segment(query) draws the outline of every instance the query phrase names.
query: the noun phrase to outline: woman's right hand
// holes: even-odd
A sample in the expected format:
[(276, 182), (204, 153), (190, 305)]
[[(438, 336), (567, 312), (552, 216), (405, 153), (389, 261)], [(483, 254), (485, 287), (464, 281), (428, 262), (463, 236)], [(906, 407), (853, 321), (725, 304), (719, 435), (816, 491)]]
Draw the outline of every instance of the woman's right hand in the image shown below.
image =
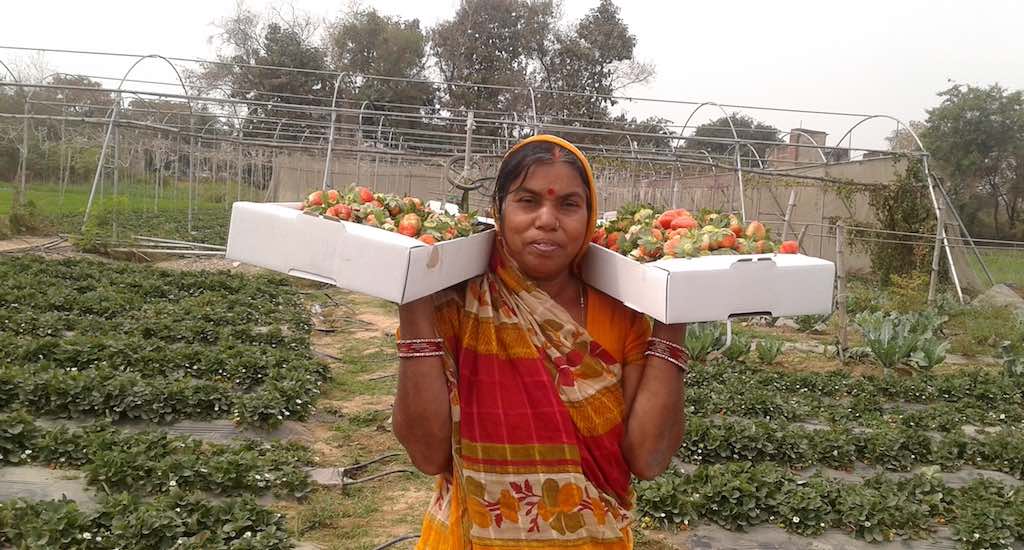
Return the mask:
[[(434, 475), (445, 472), (449, 469), (451, 460), (451, 413), (448, 386), (442, 358), (435, 356), (399, 359), (398, 388), (392, 421), (395, 435), (405, 448), (413, 464), (424, 473)], [(430, 339), (438, 338), (434, 313), (434, 302), (432, 294), (399, 306), (400, 336), (401, 340)]]

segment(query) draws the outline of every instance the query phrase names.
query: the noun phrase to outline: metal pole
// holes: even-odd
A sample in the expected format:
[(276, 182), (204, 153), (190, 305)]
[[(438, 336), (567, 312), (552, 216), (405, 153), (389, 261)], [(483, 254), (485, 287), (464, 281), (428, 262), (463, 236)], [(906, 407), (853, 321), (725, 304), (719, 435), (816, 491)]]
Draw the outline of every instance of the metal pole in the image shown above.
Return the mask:
[(741, 163), (740, 148), (737, 143), (735, 154), (734, 154), (736, 166), (736, 173), (739, 190), (741, 218), (745, 220), (747, 219), (745, 205), (745, 199), (744, 186)]
[(190, 134), (193, 134), (190, 139), (189, 156), (189, 181), (188, 194), (187, 217), (187, 233), (192, 234), (192, 222), (193, 214), (192, 209), (195, 172), (195, 148), (194, 125), (194, 116), (190, 116)]
[[(959, 300), (961, 304), (965, 302), (963, 293), (953, 259), (951, 249), (947, 237), (945, 233), (944, 224), (938, 223), (949, 266), (950, 274), (954, 284)], [(922, 162), (922, 167), (931, 198), (936, 211), (937, 221), (941, 223), (941, 212), (930, 174), (928, 163), (928, 154), (922, 154), (921, 158)]]
[(107, 129), (103, 144), (98, 161), (97, 168), (83, 218), (83, 230), (85, 228), (94, 199), (96, 189), (100, 182), (106, 160), (106, 154), (108, 142), (111, 138), (118, 114), (122, 95), (118, 93), (115, 99), (111, 117), (111, 122)]
[[(326, 161), (322, 185), (322, 189), (326, 190), (330, 171), (332, 153), (334, 144), (335, 134), (335, 125), (336, 115), (335, 106), (341, 79), (345, 73), (340, 73), (336, 79), (334, 85), (334, 89), (331, 106), (331, 122), (330, 127)], [(361, 136), (361, 113), (360, 116), (360, 127), (359, 132)]]
[(938, 202), (936, 210), (936, 221), (937, 223), (931, 270), (930, 282), (928, 294), (928, 304), (934, 303), (938, 282), (941, 253), (941, 248), (944, 230), (943, 209), (943, 205)]
[(113, 159), (113, 196), (116, 197), (118, 192), (119, 182), (119, 164), (120, 160), (119, 149), (119, 127), (115, 125), (114, 129), (113, 140), (113, 148), (114, 152)]
[(791, 228), (790, 226), (792, 213), (795, 206), (796, 205), (795, 188), (792, 188), (790, 194), (786, 210), (783, 227), (782, 240), (785, 241)]
[(20, 188), (18, 201), (20, 206), (26, 203), (26, 178), (29, 146), (30, 118), (28, 118), (29, 112), (29, 100), (26, 98), (24, 106), (24, 113), (26, 116), (23, 127), (21, 158)]
[(839, 342), (842, 350), (846, 350), (848, 346), (847, 324), (846, 283), (847, 276), (846, 273), (844, 253), (845, 243), (845, 228), (843, 222), (839, 221), (836, 226), (836, 265), (837, 291), (836, 295), (839, 326)]

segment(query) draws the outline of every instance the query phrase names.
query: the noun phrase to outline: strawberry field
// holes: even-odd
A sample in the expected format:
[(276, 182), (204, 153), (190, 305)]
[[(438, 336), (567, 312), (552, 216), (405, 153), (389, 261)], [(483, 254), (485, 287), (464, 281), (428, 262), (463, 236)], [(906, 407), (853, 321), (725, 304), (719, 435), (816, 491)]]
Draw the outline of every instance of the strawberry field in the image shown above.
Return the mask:
[[(388, 425), (395, 380), (395, 306), (321, 285), (256, 273), (170, 269), (76, 256), (71, 258), (0, 255), (0, 487), (19, 472), (49, 473), (51, 480), (75, 479), (92, 498), (83, 501), (25, 497), (0, 502), (0, 548), (287, 548), (303, 540), (308, 548), (369, 549), (416, 533), (432, 487), (430, 478), (412, 472)], [(1024, 325), (1012, 308), (961, 306), (944, 297), (929, 307), (915, 284), (898, 284), (880, 293), (869, 281), (854, 280), (848, 304), (853, 318), (849, 348), (838, 350), (835, 321), (824, 317), (738, 321), (728, 344), (721, 324), (691, 325), (686, 344), (694, 358), (687, 391), (688, 434), (671, 470), (656, 480), (638, 483), (639, 549), (758, 547), (866, 547), (898, 543), (902, 547), (1016, 548), (1022, 545), (1024, 518)], [(181, 432), (178, 427), (204, 423), (230, 427), (238, 437), (217, 441)], [(306, 437), (270, 437), (281, 429), (300, 430)]]

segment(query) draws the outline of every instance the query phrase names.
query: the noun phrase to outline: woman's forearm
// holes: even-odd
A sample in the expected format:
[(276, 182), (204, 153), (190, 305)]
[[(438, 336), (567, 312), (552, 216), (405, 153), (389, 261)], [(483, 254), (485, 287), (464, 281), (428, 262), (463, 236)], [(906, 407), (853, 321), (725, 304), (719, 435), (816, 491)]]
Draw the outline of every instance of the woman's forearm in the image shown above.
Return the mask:
[[(623, 444), (624, 455), (634, 475), (641, 479), (652, 479), (665, 471), (682, 442), (685, 425), (683, 410), (684, 406), (685, 380), (681, 370), (675, 365), (657, 357), (649, 356), (629, 414)], [(685, 326), (655, 324), (653, 336), (677, 343), (681, 343), (685, 334)]]
[[(397, 391), (393, 416), (393, 427), (395, 435), (407, 451), (414, 465), (424, 473), (432, 475), (442, 473), (448, 469), (451, 457), (451, 416), (449, 394), (443, 363), (441, 357), (422, 357), (420, 358), (400, 359)], [(401, 339), (436, 338), (432, 301), (428, 297), (399, 307)]]

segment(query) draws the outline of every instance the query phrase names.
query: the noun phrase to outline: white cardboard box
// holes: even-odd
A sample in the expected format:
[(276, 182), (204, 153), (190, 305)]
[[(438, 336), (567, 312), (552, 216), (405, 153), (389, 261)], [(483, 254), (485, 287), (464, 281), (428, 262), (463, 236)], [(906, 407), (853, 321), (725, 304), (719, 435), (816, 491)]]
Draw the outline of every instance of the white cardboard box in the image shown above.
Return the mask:
[(643, 264), (592, 243), (584, 262), (584, 277), (588, 283), (631, 307), (665, 323), (682, 323), (726, 320), (732, 317), (763, 314), (777, 317), (831, 313), (832, 309), (835, 265), (827, 260), (797, 254), (715, 255), (696, 258), (664, 260)]
[(226, 253), (227, 258), (279, 272), (322, 282), (399, 303), (406, 303), (479, 275), (486, 271), (494, 235), (493, 230), (431, 246), (409, 237), (356, 223), (336, 221), (302, 213), (299, 203), (264, 203), (236, 202), (233, 206)]

